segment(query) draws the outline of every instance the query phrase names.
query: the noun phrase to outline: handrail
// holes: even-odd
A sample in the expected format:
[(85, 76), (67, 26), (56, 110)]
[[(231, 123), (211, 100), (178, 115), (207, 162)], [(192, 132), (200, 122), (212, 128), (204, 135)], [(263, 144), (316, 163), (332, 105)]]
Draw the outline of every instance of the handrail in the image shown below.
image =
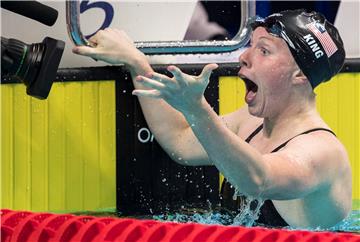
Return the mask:
[[(245, 46), (250, 38), (251, 29), (248, 23), (255, 17), (256, 5), (256, 1), (250, 0), (241, 1), (241, 18), (239, 31), (232, 40), (216, 41), (159, 41), (139, 42), (135, 42), (135, 46), (144, 53), (149, 55), (168, 54), (191, 54), (231, 52)], [(89, 42), (84, 37), (80, 29), (80, 7), (78, 0), (66, 0), (66, 18), (68, 33), (72, 42), (76, 45), (85, 45), (90, 46)]]

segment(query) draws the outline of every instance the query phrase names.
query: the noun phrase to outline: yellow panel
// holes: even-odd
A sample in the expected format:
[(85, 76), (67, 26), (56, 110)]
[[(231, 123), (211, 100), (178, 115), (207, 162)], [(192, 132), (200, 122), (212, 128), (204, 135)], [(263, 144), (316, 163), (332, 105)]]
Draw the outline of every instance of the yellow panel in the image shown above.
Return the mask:
[(83, 167), (82, 132), (82, 128), (83, 124), (82, 120), (83, 116), (82, 109), (82, 85), (87, 85), (80, 82), (72, 82), (70, 83), (66, 83), (65, 94), (65, 102), (64, 100), (65, 110), (64, 114), (65, 118), (65, 182), (66, 186), (65, 195), (65, 208), (71, 210), (82, 210), (83, 206), (83, 175), (84, 171)]
[[(360, 110), (355, 111), (356, 106), (355, 99), (356, 94), (355, 85), (355, 79), (353, 78), (353, 74), (343, 74), (339, 76), (339, 95), (340, 97), (338, 101), (339, 109), (339, 118), (338, 134), (339, 138), (345, 146), (348, 152), (349, 158), (354, 171), (356, 167), (354, 162), (355, 160), (355, 153), (359, 152), (359, 148), (355, 149), (355, 140), (359, 138), (354, 135), (354, 131), (356, 131), (356, 126), (360, 125), (355, 123), (355, 114)], [(360, 199), (358, 189), (359, 184), (353, 183), (353, 195), (355, 199)], [(358, 176), (353, 176), (353, 181), (355, 182), (358, 178)], [(346, 83), (346, 85), (341, 85), (341, 81)]]
[(320, 113), (326, 122), (334, 130), (338, 137), (344, 145), (348, 153), (351, 164), (353, 175), (353, 198), (357, 200), (360, 199), (360, 181), (359, 177), (360, 173), (360, 154), (360, 144), (359, 146), (360, 135), (359, 131), (360, 127), (359, 119), (360, 113), (360, 102), (359, 98), (360, 92), (359, 88), (360, 74), (356, 73), (343, 73), (337, 75), (330, 81), (321, 85), (315, 90), (318, 95), (317, 100), (317, 106)]
[(31, 160), (30, 137), (31, 131), (30, 108), (30, 97), (24, 95), (25, 91), (25, 85), (16, 85), (14, 88), (14, 94), (13, 98), (14, 106), (13, 105), (14, 115), (14, 131), (14, 162), (13, 160), (14, 168), (14, 197), (13, 203), (14, 209), (31, 209), (31, 166), (32, 162)]
[[(358, 200), (360, 205), (360, 203), (360, 74), (356, 74), (354, 75), (355, 81), (355, 87), (354, 89), (356, 90), (355, 97), (355, 104), (356, 102), (355, 111), (355, 128), (354, 132), (355, 140), (355, 148), (356, 152), (355, 156), (355, 160), (352, 161), (353, 179), (354, 198)], [(360, 210), (360, 206), (359, 207), (358, 209)]]
[(14, 153), (13, 155), (14, 150), (13, 141), (14, 143), (13, 130), (13, 89), (9, 86), (3, 86), (1, 90), (1, 178), (1, 208), (9, 208), (13, 207), (14, 185), (13, 179), (14, 177), (14, 169), (13, 165)]
[(355, 142), (355, 148), (356, 152), (355, 156), (355, 160), (352, 161), (353, 179), (354, 198), (358, 200), (360, 205), (360, 74), (356, 74), (355, 76), (354, 74), (355, 82), (355, 87), (354, 89), (356, 90), (355, 97), (355, 104), (356, 102), (355, 111), (355, 116), (356, 130), (354, 130)]
[(322, 117), (332, 129), (336, 134), (338, 131), (338, 114), (339, 108), (338, 98), (339, 94), (337, 77), (335, 77), (331, 80), (318, 86), (315, 90), (316, 95), (317, 93), (316, 99), (317, 109), (319, 113), (320, 113)]
[(84, 182), (84, 209), (88, 210), (95, 207), (99, 207), (100, 194), (99, 159), (99, 96), (98, 83), (93, 82), (82, 87), (83, 96), (82, 105), (83, 118), (82, 133), (82, 147), (84, 167), (84, 172), (83, 176)]
[(31, 116), (30, 118), (31, 122), (30, 127), (30, 146), (31, 168), (30, 166), (31, 174), (31, 181), (30, 185), (31, 193), (31, 209), (35, 211), (44, 210), (48, 209), (47, 199), (48, 195), (48, 137), (47, 102), (33, 98), (31, 98), (30, 105), (31, 103), (30, 112)]
[(219, 99), (221, 100), (219, 104), (219, 111), (220, 115), (223, 115), (234, 111), (244, 105), (245, 103), (244, 99), (245, 95), (245, 86), (243, 82), (240, 78), (236, 77), (220, 77), (219, 80)]
[(99, 168), (101, 176), (100, 177), (100, 187), (102, 188), (100, 191), (100, 207), (102, 208), (115, 207), (116, 199), (116, 171), (115, 167), (116, 161), (116, 137), (115, 132), (116, 128), (115, 111), (115, 90), (113, 82), (101, 83), (104, 84), (99, 87)]
[[(346, 148), (350, 159), (353, 175), (353, 200), (360, 200), (360, 96), (360, 74), (356, 73), (343, 73), (336, 76), (330, 81), (321, 85), (316, 88), (317, 98), (317, 108), (322, 117), (335, 132)], [(236, 77), (219, 77), (219, 84), (220, 114), (225, 114), (236, 110), (244, 104), (244, 96), (245, 88), (241, 81)]]
[(48, 98), (48, 169), (48, 195), (49, 193), (48, 202), (48, 209), (51, 211), (65, 210), (65, 196), (66, 192), (65, 179), (65, 159), (66, 155), (65, 144), (66, 141), (65, 132), (66, 123), (70, 121), (65, 119), (65, 94), (66, 84), (62, 83), (54, 83), (52, 87), (51, 92)]
[[(240, 78), (236, 77), (220, 77), (219, 80), (219, 113), (220, 115), (224, 115), (232, 112), (243, 106), (245, 103), (244, 96), (245, 98), (245, 91), (246, 91), (244, 83)], [(224, 178), (222, 174), (220, 174), (220, 180), (219, 178), (220, 185), (220, 187), (222, 183)]]
[(115, 198), (115, 153), (115, 88), (114, 81), (100, 81), (98, 82), (82, 82), (54, 83), (48, 99), (41, 101), (27, 96), (24, 84), (11, 84), (1, 85), (1, 106), (2, 110), (1, 125), (2, 137), (1, 141), (2, 191), (1, 196), (2, 208), (21, 209), (27, 209), (35, 211), (67, 211), (94, 210), (107, 207), (115, 207), (116, 203)]

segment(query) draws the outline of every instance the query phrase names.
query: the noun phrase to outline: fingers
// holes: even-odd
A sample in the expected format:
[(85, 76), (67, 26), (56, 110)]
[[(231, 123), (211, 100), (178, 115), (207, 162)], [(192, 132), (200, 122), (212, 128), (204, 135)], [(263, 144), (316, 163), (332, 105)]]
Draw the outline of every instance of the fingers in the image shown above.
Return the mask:
[(155, 89), (161, 90), (165, 88), (166, 86), (162, 83), (156, 80), (151, 79), (143, 76), (138, 76), (137, 78), (136, 76), (136, 81), (143, 84), (145, 86), (150, 88)]
[(167, 70), (173, 74), (171, 75), (175, 76), (173, 77), (178, 80), (183, 79), (183, 77), (184, 73), (177, 67), (172, 65), (170, 66), (168, 66)]
[(205, 80), (208, 80), (210, 77), (212, 73), (212, 71), (218, 68), (218, 65), (216, 64), (207, 64), (203, 69), (200, 75), (198, 76), (201, 78)]
[(100, 30), (93, 36), (88, 40), (91, 47), (89, 46), (74, 46), (72, 50), (73, 53), (86, 56), (95, 57), (96, 53), (97, 55), (96, 48), (96, 47), (98, 43), (99, 36), (103, 30)]
[(157, 81), (163, 83), (167, 86), (171, 87), (175, 87), (176, 85), (175, 81), (171, 78), (168, 77), (168, 76), (155, 72), (151, 73), (146, 76)]
[(144, 97), (157, 98), (161, 98), (161, 92), (157, 90), (151, 89), (153, 90), (141, 90), (137, 89), (133, 91), (132, 94), (140, 97)]
[(74, 48), (73, 46), (72, 52), (76, 54), (92, 57), (95, 57), (96, 53), (96, 49), (92, 47), (84, 46), (75, 46)]
[(186, 74), (181, 71), (178, 67), (171, 65), (172, 66), (168, 66), (167, 70), (172, 73), (172, 74), (179, 84), (179, 85), (183, 87), (187, 85), (186, 76), (185, 78)]

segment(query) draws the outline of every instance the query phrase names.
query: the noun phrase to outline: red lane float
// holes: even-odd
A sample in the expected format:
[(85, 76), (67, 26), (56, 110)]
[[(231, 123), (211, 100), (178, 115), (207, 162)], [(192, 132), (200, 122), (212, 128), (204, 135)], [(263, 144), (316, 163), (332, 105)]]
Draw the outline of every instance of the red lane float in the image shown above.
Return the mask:
[(339, 242), (343, 241), (360, 242), (360, 235), (351, 233), (320, 232), (300, 231), (296, 231), (281, 229), (270, 229), (259, 227), (224, 226), (218, 225), (207, 225), (192, 223), (186, 223), (162, 222), (151, 220), (124, 219), (105, 217), (83, 216), (78, 216), (67, 214), (35, 213), (24, 211), (14, 211), (6, 209), (1, 209), (1, 242), (25, 242), (29, 241), (49, 242), (60, 241), (65, 242), (69, 241), (86, 242), (106, 241), (153, 242), (210, 242), (239, 241), (270, 242), (291, 242), (295, 241), (312, 242)]

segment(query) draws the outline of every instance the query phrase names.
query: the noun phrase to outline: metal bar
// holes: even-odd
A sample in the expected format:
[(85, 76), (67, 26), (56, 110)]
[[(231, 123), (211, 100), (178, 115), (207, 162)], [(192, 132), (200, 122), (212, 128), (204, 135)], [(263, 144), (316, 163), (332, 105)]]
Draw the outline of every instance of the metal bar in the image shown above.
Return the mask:
[(85, 39), (81, 31), (80, 26), (80, 6), (79, 1), (75, 0), (67, 0), (66, 3), (66, 16), (67, 28), (68, 34), (73, 43), (77, 46), (82, 45), (90, 46), (89, 42)]
[[(231, 52), (245, 46), (250, 38), (251, 29), (248, 23), (255, 17), (256, 7), (256, 0), (241, 1), (241, 19), (239, 31), (232, 40), (218, 41), (162, 41), (140, 42), (135, 42), (135, 46), (144, 53), (149, 55), (168, 54), (190, 54), (213, 53)], [(85, 45), (90, 46), (88, 41), (84, 37), (80, 29), (80, 22), (79, 17), (80, 13), (79, 6), (79, 1), (69, 0), (66, 3), (66, 15), (68, 34), (75, 45)]]

